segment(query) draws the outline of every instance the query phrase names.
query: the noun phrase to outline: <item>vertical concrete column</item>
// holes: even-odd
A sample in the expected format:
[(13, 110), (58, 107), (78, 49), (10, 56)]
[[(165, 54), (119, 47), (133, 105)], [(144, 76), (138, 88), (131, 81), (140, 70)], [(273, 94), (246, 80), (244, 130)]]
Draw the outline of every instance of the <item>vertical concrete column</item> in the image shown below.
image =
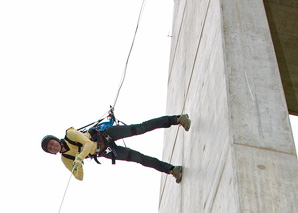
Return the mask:
[(168, 129), (165, 134), (164, 160), (184, 167), (183, 180), (179, 185), (167, 175), (162, 176), (160, 195), (160, 212), (298, 212), (298, 165), (288, 113), (269, 28), (264, 7), (262, 0), (249, 0), (245, 1), (233, 0), (176, 0), (173, 22), (173, 32), (168, 87), (168, 103), (167, 114), (188, 113), (192, 120), (192, 126), (190, 132), (185, 132), (179, 127)]
[(288, 116), (288, 112), (275, 54), (264, 6), (262, 0), (250, 1), (240, 1), (222, 0), (222, 14), (224, 37), (225, 66), (228, 97), (229, 119), (232, 147), (231, 151), (234, 164), (236, 187), (239, 197), (239, 210), (253, 212), (298, 212), (298, 167), (293, 138)]

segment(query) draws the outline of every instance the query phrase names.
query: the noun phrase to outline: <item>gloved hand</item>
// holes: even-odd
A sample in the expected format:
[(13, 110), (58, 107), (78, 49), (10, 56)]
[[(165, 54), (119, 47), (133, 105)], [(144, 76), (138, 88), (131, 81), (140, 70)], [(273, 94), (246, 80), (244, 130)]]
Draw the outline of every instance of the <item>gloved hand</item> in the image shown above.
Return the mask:
[(73, 166), (75, 171), (79, 168), (83, 167), (82, 166), (83, 159), (82, 159), (78, 156), (77, 156), (74, 161)]

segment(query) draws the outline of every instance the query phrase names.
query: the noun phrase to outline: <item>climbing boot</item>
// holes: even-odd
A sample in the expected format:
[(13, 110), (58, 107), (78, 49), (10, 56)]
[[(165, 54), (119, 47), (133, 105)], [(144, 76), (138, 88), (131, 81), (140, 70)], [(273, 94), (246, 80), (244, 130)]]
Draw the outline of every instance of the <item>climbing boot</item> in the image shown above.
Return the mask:
[(177, 119), (177, 123), (183, 126), (186, 131), (189, 131), (191, 124), (191, 120), (189, 118), (188, 114), (183, 114)]
[(176, 179), (176, 183), (180, 183), (182, 178), (182, 166), (176, 166), (170, 171), (170, 175), (171, 173)]

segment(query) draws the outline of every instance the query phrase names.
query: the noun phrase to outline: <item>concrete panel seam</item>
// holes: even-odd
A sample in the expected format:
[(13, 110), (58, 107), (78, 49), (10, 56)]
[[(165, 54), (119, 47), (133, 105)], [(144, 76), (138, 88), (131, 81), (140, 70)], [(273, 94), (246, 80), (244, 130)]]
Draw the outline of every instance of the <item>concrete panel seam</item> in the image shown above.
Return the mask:
[(288, 152), (286, 152), (278, 150), (271, 148), (267, 148), (255, 146), (250, 145), (246, 144), (243, 144), (235, 142), (233, 144), (240, 146), (250, 147), (251, 148), (263, 150), (267, 151), (276, 152), (289, 155), (296, 156), (295, 154)]
[[(181, 114), (182, 114), (185, 108), (185, 106), (188, 95), (191, 82), (194, 71), (194, 69), (196, 62), (197, 57), (201, 42), (202, 38), (202, 34), (203, 34), (207, 17), (207, 16), (209, 9), (210, 4), (210, 0), (209, 0), (205, 15), (202, 29), (200, 35), (195, 56), (195, 59), (193, 63), (192, 70), (189, 81), (186, 94), (185, 97), (182, 110), (181, 109)], [(169, 162), (171, 163), (173, 155), (173, 154), (176, 144), (179, 131), (179, 129), (178, 127), (176, 134), (175, 140), (172, 148), (170, 160)], [(161, 204), (161, 203), (163, 196), (164, 191), (166, 182), (167, 182), (167, 178), (166, 178), (162, 187), (163, 187), (162, 192), (160, 198), (159, 207)], [(184, 13), (185, 12), (185, 11), (187, 4), (187, 2), (184, 9)], [(183, 18), (184, 16), (184, 14), (183, 13)], [(181, 31), (181, 26), (180, 29)], [(170, 76), (169, 79), (170, 81)], [(182, 26), (182, 23), (181, 24)], [(179, 33), (180, 35), (180, 32)], [(178, 44), (178, 41), (177, 42)], [(176, 52), (176, 49), (175, 50)]]
[[(228, 153), (231, 147), (230, 142), (228, 146), (227, 144), (224, 149), (221, 151), (220, 155), (219, 162), (224, 162), (223, 166), (221, 167), (220, 168), (220, 164), (217, 164), (216, 172), (218, 170), (220, 170), (219, 173), (220, 174), (218, 179), (216, 179), (217, 175), (213, 175), (212, 186), (216, 180), (217, 182), (216, 189), (214, 194), (212, 198), (212, 200), (210, 206), (210, 212), (212, 212), (212, 207), (213, 209), (215, 198), (216, 200), (217, 193), (219, 189), (221, 182), (225, 169), (227, 163)], [(209, 194), (208, 195), (208, 199), (212, 191), (211, 189)], [(204, 205), (204, 210), (206, 206), (206, 202)], [(207, 198), (206, 200), (208, 200)]]
[(183, 22), (185, 15), (185, 11), (187, 7), (187, 1), (186, 1), (183, 12), (182, 20), (181, 21), (179, 31), (176, 42), (174, 50), (173, 59), (169, 62), (171, 63), (170, 66), (169, 70), (168, 83), (169, 84), (172, 72), (172, 70), (176, 54), (177, 47), (180, 40), (179, 38), (180, 38), (181, 31), (183, 23)]
[[(189, 93), (189, 89), (192, 81), (192, 78), (194, 71), (195, 66), (197, 61), (195, 60), (197, 60), (197, 56), (199, 51), (202, 38), (202, 35), (204, 31), (205, 27), (206, 19), (207, 19), (207, 15), (209, 10), (210, 0), (208, 2), (208, 4), (205, 15), (203, 24), (199, 39), (199, 41), (197, 45), (197, 48), (193, 64), (191, 74), (189, 80), (188, 87), (187, 85), (187, 90), (186, 92), (184, 101), (182, 111), (181, 109), (181, 114), (182, 114), (185, 108), (186, 101)], [(179, 130), (178, 128), (177, 132)], [(176, 141), (175, 142), (176, 144)]]
[(159, 208), (160, 208), (163, 196), (165, 188), (167, 181), (168, 174), (165, 178), (164, 184), (163, 184), (161, 193), (159, 201)]
[[(170, 163), (172, 160), (173, 154), (177, 139), (179, 131), (180, 126), (179, 126), (176, 132), (176, 134), (173, 147), (171, 153), (171, 155), (169, 161)], [(167, 181), (167, 177), (169, 176), (166, 176), (166, 178), (162, 187), (162, 191), (160, 197), (159, 205), (160, 207), (163, 196), (165, 188), (165, 187)]]
[[(223, 167), (223, 168), (221, 172), (220, 176), (216, 189), (215, 195), (213, 197), (210, 211), (211, 213), (212, 211), (215, 199), (216, 198), (220, 183), (221, 183), (221, 181), (224, 171), (226, 164), (226, 160)], [(206, 204), (206, 202), (204, 205), (204, 209)]]

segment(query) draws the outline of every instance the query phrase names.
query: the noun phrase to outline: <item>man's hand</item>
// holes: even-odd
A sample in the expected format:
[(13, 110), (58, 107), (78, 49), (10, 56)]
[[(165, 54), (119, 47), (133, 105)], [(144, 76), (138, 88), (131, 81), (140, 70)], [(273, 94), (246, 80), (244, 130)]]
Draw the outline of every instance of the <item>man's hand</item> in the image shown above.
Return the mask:
[(74, 169), (76, 172), (77, 169), (82, 167), (82, 164), (83, 160), (78, 156), (77, 156), (73, 164)]

